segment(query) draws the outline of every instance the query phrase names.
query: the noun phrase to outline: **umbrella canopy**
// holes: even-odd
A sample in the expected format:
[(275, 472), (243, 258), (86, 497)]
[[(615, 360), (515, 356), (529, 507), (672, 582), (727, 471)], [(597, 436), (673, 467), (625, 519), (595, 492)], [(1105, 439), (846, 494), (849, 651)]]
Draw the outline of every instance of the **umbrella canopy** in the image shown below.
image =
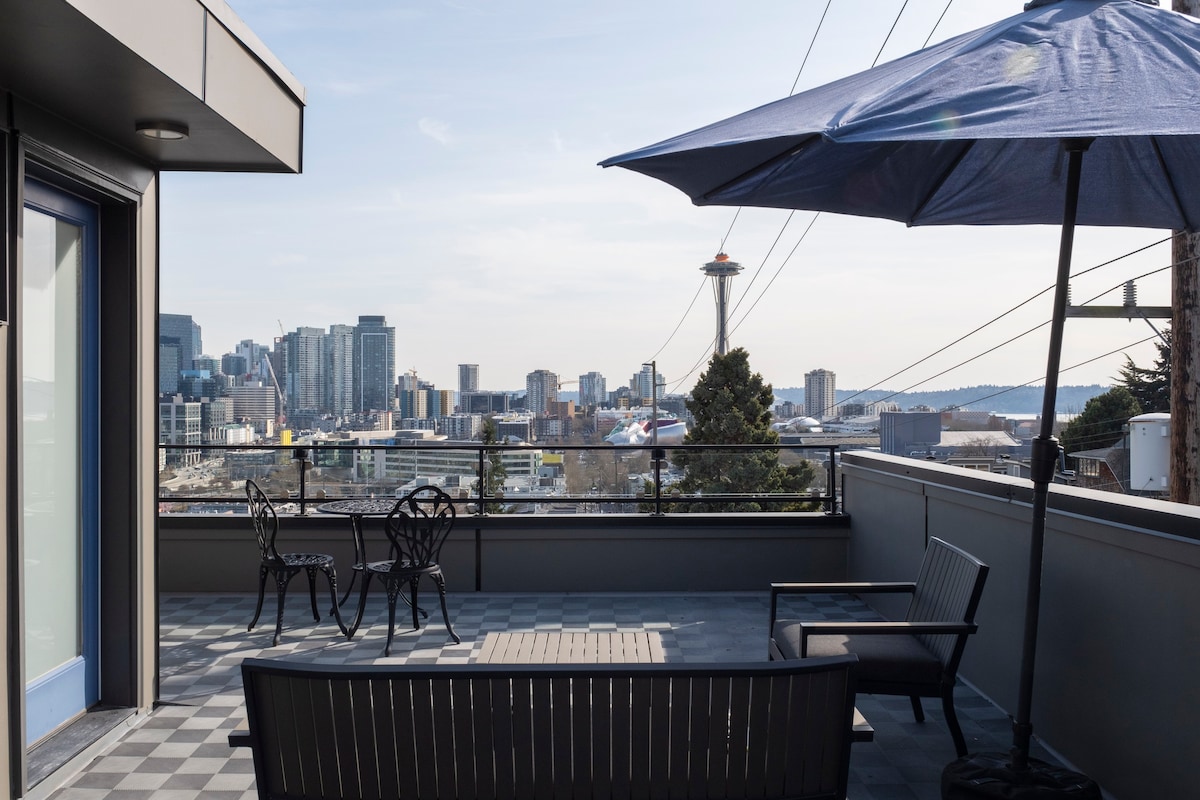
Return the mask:
[(1063, 224), (1040, 431), (1033, 443), (1031, 470), (1034, 485), (1028, 584), (1018, 706), (1014, 718), (1013, 766), (1022, 772), (1029, 767), (1030, 723), (1048, 487), (1054, 476), (1059, 447), (1052, 431), (1075, 224), (1184, 229), (1200, 229), (1200, 42), (1200, 22), (1137, 0), (1034, 0), (1023, 13), (877, 67), (650, 146), (602, 161), (602, 166), (622, 166), (662, 180), (686, 192), (697, 205), (755, 206), (825, 211), (898, 220), (910, 224)]
[(696, 205), (738, 205), (817, 210), (897, 220), (909, 225), (1061, 223), (1066, 185), (1061, 139), (1093, 137), (1080, 187), (1078, 224), (1183, 229), (1200, 228), (1200, 193), (1181, 190), (1200, 181), (1200, 22), (1132, 0), (1058, 0), (877, 67), (600, 163), (604, 166), (622, 166), (664, 181), (686, 192)]

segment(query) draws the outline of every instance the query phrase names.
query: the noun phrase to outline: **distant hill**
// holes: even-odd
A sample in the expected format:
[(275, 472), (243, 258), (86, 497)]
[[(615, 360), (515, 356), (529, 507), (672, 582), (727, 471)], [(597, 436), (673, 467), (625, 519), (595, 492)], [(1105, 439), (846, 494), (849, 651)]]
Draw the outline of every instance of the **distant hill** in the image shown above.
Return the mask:
[[(836, 390), (836, 397), (839, 404), (852, 398), (857, 402), (874, 402), (885, 399), (898, 404), (904, 410), (921, 404), (937, 409), (953, 407), (976, 411), (990, 411), (999, 414), (1040, 414), (1044, 387), (1040, 386), (1009, 387), (992, 385), (981, 385), (950, 390), (903, 393), (881, 390), (858, 391), (854, 390)], [(1092, 385), (1088, 386), (1060, 386), (1057, 391), (1056, 413), (1080, 413), (1088, 400), (1109, 390), (1111, 386)], [(805, 392), (802, 387), (774, 388), (775, 403), (788, 400), (798, 404), (803, 404)]]

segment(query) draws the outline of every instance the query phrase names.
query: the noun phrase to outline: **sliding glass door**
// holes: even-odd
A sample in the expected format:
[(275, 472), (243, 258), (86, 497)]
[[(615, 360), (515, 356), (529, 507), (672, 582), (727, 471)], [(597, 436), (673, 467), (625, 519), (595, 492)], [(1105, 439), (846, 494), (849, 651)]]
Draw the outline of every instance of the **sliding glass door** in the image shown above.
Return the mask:
[(97, 245), (98, 211), (93, 204), (35, 181), (25, 182), (19, 319), (22, 393), (21, 472), (23, 518), (24, 654), (26, 685), (26, 744), (34, 744), (99, 701), (98, 640), (99, 601), (98, 594), (98, 365)]

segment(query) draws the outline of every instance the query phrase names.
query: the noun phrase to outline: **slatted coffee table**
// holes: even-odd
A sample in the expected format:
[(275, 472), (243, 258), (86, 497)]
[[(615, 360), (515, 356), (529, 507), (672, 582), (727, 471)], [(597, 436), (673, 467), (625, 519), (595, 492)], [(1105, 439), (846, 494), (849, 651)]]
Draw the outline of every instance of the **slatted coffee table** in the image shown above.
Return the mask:
[[(494, 664), (639, 663), (658, 663), (666, 662), (659, 632), (639, 630), (631, 632), (574, 632), (552, 631), (530, 632), (493, 632), (487, 634), (476, 662)], [(860, 742), (873, 741), (874, 729), (855, 707), (852, 740)]]
[(664, 662), (665, 658), (659, 632), (641, 630), (625, 632), (575, 632), (553, 631), (523, 632), (488, 632), (477, 660), (481, 663), (549, 664), (554, 663), (644, 663)]

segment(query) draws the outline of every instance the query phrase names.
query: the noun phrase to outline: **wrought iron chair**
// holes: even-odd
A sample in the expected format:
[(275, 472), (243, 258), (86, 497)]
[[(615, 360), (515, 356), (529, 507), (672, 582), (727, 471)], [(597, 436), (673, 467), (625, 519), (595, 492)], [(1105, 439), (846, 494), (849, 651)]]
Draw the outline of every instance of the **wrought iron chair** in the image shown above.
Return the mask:
[(384, 654), (389, 656), (394, 632), (396, 604), (406, 583), (409, 591), (406, 600), (412, 609), (413, 630), (419, 629), (418, 612), (427, 617), (426, 613), (418, 607), (418, 583), (422, 576), (429, 576), (438, 588), (442, 613), (447, 631), (456, 644), (462, 640), (453, 631), (447, 609), (445, 582), (439, 562), (441, 548), (456, 521), (456, 510), (449, 495), (437, 487), (427, 485), (415, 489), (397, 501), (386, 520), (385, 529), (391, 548), (389, 560), (366, 563), (355, 621), (347, 633), (347, 639), (351, 639), (360, 624), (371, 578), (376, 575), (384, 582), (388, 603), (388, 633)]
[[(931, 537), (916, 582), (800, 583), (775, 583), (771, 584), (769, 628), (769, 657), (774, 660), (852, 653), (858, 655), (858, 692), (870, 694), (909, 695), (916, 721), (924, 721), (921, 697), (941, 697), (944, 715), (960, 758), (968, 753), (953, 703), (953, 687), (968, 635), (978, 630), (974, 620), (989, 567), (974, 556), (937, 538)], [(779, 595), (791, 594), (855, 594), (901, 592), (912, 595), (904, 621), (801, 621), (777, 619)]]
[(321, 620), (317, 605), (315, 576), (318, 569), (326, 575), (333, 601), (333, 614), (342, 633), (347, 632), (337, 606), (336, 576), (333, 555), (311, 553), (280, 553), (276, 546), (279, 525), (278, 516), (270, 499), (253, 480), (247, 480), (245, 487), (249, 509), (260, 553), (258, 598), (254, 617), (246, 630), (253, 630), (261, 614), (267, 578), (269, 574), (275, 579), (278, 605), (275, 633), (272, 646), (277, 646), (280, 639), (286, 592), (291, 579), (302, 570), (307, 572), (310, 599), (314, 620)]

